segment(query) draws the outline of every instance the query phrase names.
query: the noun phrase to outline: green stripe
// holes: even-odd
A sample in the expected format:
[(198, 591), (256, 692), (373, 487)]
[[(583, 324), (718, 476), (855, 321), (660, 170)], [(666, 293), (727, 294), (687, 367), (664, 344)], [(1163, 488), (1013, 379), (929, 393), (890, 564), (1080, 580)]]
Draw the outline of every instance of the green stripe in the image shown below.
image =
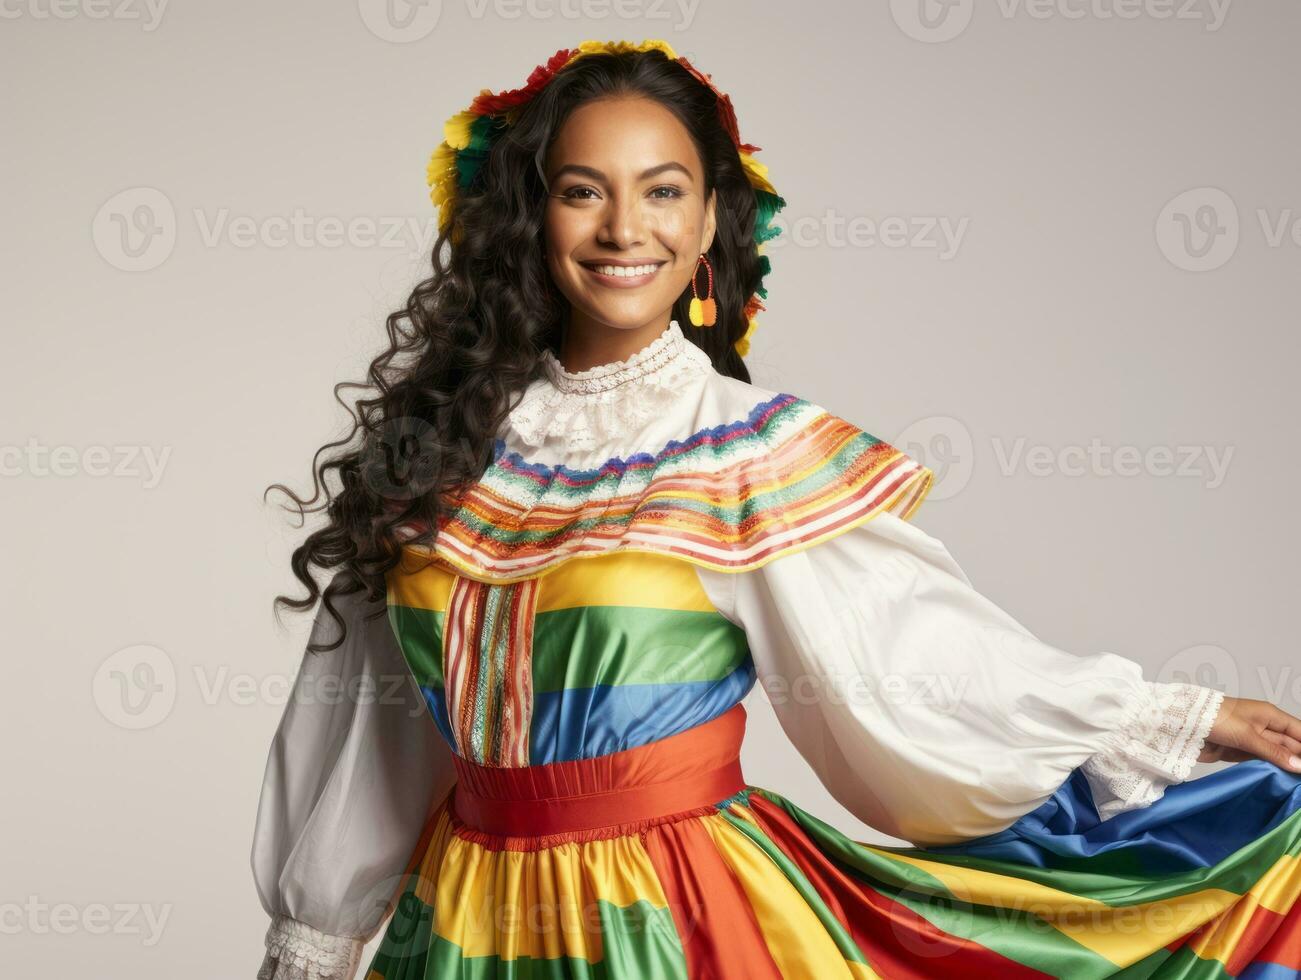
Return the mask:
[(419, 684), (431, 687), (444, 687), (444, 677), (441, 651), (444, 613), (391, 604), (388, 608), (390, 622), (409, 668)]
[[(547, 958), (518, 957), (506, 961), (495, 955), (466, 957), (458, 945), (433, 934), (435, 918), (433, 909), (414, 896), (412, 883), (404, 892), (369, 968), (360, 973), (357, 980), (365, 980), (371, 971), (376, 971), (386, 980), (422, 980), (426, 977), (456, 977), (460, 980), (612, 980), (628, 977), (687, 980), (685, 955), (670, 911), (642, 899), (622, 908), (602, 899), (596, 901), (603, 955), (596, 963), (570, 956)], [(557, 937), (558, 945), (565, 945), (563, 934)]]
[[(535, 614), (532, 677), (535, 693), (592, 687), (598, 684), (619, 685), (678, 683), (721, 680), (743, 663), (750, 652), (742, 629), (715, 611), (662, 609), (628, 606), (587, 606), (545, 611)], [(445, 687), (442, 657), (444, 613), (391, 604), (388, 613), (404, 656), (418, 683), (431, 688)], [(583, 656), (573, 655), (580, 648)]]
[(532, 677), (535, 693), (592, 687), (598, 684), (620, 685), (680, 683), (722, 679), (743, 663), (748, 653), (744, 631), (715, 611), (692, 611), (623, 606), (587, 606), (537, 612), (532, 657)]

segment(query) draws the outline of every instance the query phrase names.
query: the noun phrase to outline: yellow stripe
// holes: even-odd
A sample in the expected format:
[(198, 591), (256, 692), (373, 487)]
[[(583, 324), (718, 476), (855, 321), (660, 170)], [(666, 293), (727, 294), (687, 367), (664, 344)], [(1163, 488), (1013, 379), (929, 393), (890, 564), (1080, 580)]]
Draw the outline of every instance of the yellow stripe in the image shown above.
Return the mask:
[(1116, 906), (1010, 875), (939, 863), (869, 847), (875, 853), (916, 867), (937, 878), (955, 898), (971, 903), (1020, 911), (1038, 916), (1081, 945), (1118, 966), (1127, 966), (1213, 919), (1240, 898), (1227, 890), (1211, 888), (1155, 902)]
[(402, 564), (388, 573), (386, 580), (389, 604), (440, 612), (446, 611), (455, 574), (440, 566), (418, 567), (418, 563), (408, 552), (404, 552)]
[[(692, 564), (658, 552), (617, 551), (612, 553), (592, 555), (588, 561), (564, 563), (539, 581), (538, 612), (584, 606), (634, 606), (686, 611), (715, 611)], [(388, 601), (392, 604), (438, 612), (446, 612), (455, 573), (439, 565), (417, 568), (414, 558), (406, 558), (411, 570), (394, 569), (388, 573)]]
[(849, 963), (814, 911), (779, 867), (748, 837), (720, 814), (700, 818), (710, 832), (723, 859), (734, 873), (753, 909), (769, 952), (783, 977), (816, 977), (820, 980), (861, 980), (876, 974), (854, 969), (858, 964)]
[(581, 562), (568, 562), (540, 580), (537, 612), (584, 606), (635, 606), (687, 611), (715, 611), (691, 564), (666, 555), (638, 552), (612, 552)]
[(1272, 866), (1232, 908), (1228, 910), (1214, 926), (1188, 945), (1191, 950), (1204, 959), (1212, 959), (1227, 963), (1257, 910), (1262, 907), (1275, 914), (1284, 914), (1290, 910), (1301, 896), (1301, 863), (1296, 856), (1284, 855)]
[(668, 905), (651, 861), (637, 835), (578, 843), (570, 843), (535, 851), (494, 851), (454, 835), (439, 866), (435, 902), (435, 934), (458, 946), (465, 957), (492, 955), (508, 960), (522, 957), (549, 958), (576, 956), (595, 963), (603, 957), (599, 900), (623, 909), (640, 900), (662, 910)]

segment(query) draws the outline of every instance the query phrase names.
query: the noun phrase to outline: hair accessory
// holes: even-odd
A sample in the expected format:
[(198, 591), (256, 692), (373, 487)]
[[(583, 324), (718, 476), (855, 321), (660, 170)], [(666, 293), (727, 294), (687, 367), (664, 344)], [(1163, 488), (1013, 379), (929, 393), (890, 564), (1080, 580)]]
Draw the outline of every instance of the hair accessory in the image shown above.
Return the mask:
[[(696, 326), (713, 326), (716, 321), (716, 304), (712, 295), (713, 291), (713, 278), (712, 267), (706, 255), (701, 253), (696, 267), (693, 271), (692, 286), (693, 297), (689, 305), (689, 318), (691, 323)], [(696, 279), (701, 263), (704, 264), (708, 277), (707, 283), (706, 296), (703, 300), (698, 295), (696, 283)]]
[[(678, 63), (716, 95), (719, 120), (736, 147), (743, 169), (755, 194), (756, 216), (753, 238), (759, 253), (760, 272), (759, 285), (743, 307), (748, 329), (733, 345), (741, 356), (747, 355), (758, 312), (765, 308), (761, 300), (768, 296), (762, 280), (772, 268), (762, 246), (781, 231), (770, 222), (785, 203), (768, 180), (766, 166), (753, 158), (761, 147), (741, 141), (731, 99), (711, 82), (711, 76), (698, 70), (660, 39), (639, 42), (589, 40), (574, 48), (559, 49), (545, 64), (535, 67), (522, 88), (495, 93), (483, 88), (468, 108), (446, 120), (443, 140), (433, 152), (426, 169), (432, 203), (438, 208), (440, 233), (448, 228), (457, 194), (470, 187), (496, 141), (513, 124), (522, 108), (547, 86), (557, 72), (579, 58), (596, 54), (657, 50)], [(692, 309), (699, 301), (703, 318), (705, 308), (715, 306), (712, 296), (705, 300), (692, 300)], [(457, 242), (457, 231), (453, 228), (452, 240)], [(713, 324), (716, 314), (708, 319)]]

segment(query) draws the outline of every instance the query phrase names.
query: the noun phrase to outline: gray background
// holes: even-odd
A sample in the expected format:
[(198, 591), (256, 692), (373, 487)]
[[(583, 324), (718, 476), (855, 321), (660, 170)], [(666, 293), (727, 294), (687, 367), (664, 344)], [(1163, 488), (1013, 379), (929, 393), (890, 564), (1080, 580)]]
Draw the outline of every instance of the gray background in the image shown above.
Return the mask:
[[(310, 454), (344, 423), (329, 386), (357, 375), (380, 341), (382, 323), (427, 263), (425, 164), (447, 118), (482, 88), (515, 88), (556, 49), (590, 38), (665, 38), (732, 95), (742, 128), (788, 205), (750, 364), (756, 383), (806, 396), (924, 459), (941, 479), (915, 520), (947, 544), (979, 588), (1056, 646), (1129, 655), (1160, 679), (1192, 678), (1300, 711), (1301, 669), (1288, 623), (1298, 593), (1295, 422), (1301, 154), (1295, 123), (1301, 7), (1289, 0), (930, 3), (823, 3), (443, 3), (386, 16), (383, 3), (176, 2), (159, 10), (84, 0), (51, 17), (47, 0), (16, 0), (0, 22), (5, 150), (0, 159), (4, 222), (3, 492), (6, 677), (0, 693), (7, 784), (0, 877), (0, 969), (88, 977), (252, 977), (265, 925), (247, 862), (264, 756), (306, 636), (306, 616), (275, 624), (270, 597), (292, 584), (286, 558), (300, 534), (260, 495), (276, 479), (305, 490)], [(743, 760), (750, 782), (774, 788), (863, 840), (880, 840), (828, 797), (783, 739), (759, 695)], [(385, 243), (366, 233), (397, 220), (416, 227)], [(279, 230), (298, 213), (310, 230), (286, 244)]]

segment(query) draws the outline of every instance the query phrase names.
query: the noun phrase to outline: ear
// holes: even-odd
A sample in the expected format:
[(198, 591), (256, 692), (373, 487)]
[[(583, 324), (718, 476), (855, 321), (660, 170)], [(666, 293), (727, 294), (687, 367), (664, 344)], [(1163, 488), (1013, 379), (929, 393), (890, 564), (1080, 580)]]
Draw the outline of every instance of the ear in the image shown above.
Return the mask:
[(717, 195), (716, 190), (711, 191), (706, 203), (704, 225), (704, 232), (702, 236), (702, 243), (701, 252), (708, 252), (713, 240), (716, 230), (716, 217), (715, 210)]

